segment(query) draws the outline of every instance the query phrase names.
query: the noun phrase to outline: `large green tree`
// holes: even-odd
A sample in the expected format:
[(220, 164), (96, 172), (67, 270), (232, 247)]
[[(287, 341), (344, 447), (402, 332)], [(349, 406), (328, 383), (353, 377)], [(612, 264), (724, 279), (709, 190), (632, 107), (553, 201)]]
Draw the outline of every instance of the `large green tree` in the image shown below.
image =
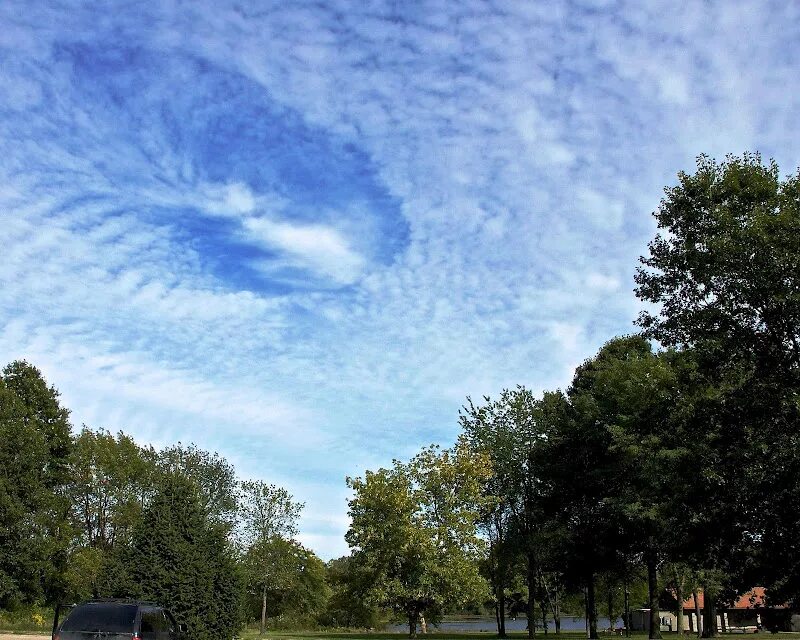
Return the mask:
[(140, 448), (130, 436), (120, 432), (116, 436), (106, 431), (95, 431), (85, 428), (76, 436), (71, 464), (70, 496), (72, 500), (75, 523), (81, 546), (110, 550), (119, 542), (125, 543), (128, 539), (132, 528), (139, 518), (146, 501), (152, 491), (155, 478), (155, 466), (147, 451)]
[(370, 575), (362, 569), (355, 556), (349, 555), (328, 561), (326, 569), (326, 581), (330, 590), (330, 594), (325, 611), (320, 619), (321, 623), (326, 626), (356, 628), (376, 628), (380, 626), (382, 621), (380, 609), (368, 600), (369, 583), (366, 578)]
[(47, 462), (47, 446), (43, 434), (25, 420), (25, 407), (16, 394), (8, 388), (4, 379), (0, 378), (0, 484), (0, 598), (0, 607), (9, 608), (17, 603), (34, 600), (41, 595), (40, 578), (44, 560), (42, 531), (35, 522), (35, 517), (47, 506), (48, 498), (42, 472)]
[(180, 474), (166, 474), (160, 477), (154, 494), (133, 530), (129, 547), (119, 549), (105, 579), (104, 595), (123, 596), (136, 596), (159, 602), (172, 610), (179, 622), (187, 625), (189, 637), (205, 640), (229, 639), (234, 636), (241, 620), (242, 584), (238, 564), (222, 530), (211, 520), (201, 505), (201, 499), (194, 484)]
[(71, 479), (68, 492), (72, 503), (72, 519), (75, 538), (64, 577), (67, 585), (67, 597), (78, 600), (97, 595), (103, 568), (115, 547), (128, 544), (133, 528), (140, 518), (145, 505), (152, 493), (157, 471), (153, 451), (139, 447), (130, 436), (120, 432), (115, 436), (105, 431), (93, 431), (84, 427), (75, 439), (71, 459)]
[(678, 397), (678, 385), (672, 362), (677, 356), (669, 352), (655, 354), (647, 340), (641, 336), (617, 337), (608, 342), (595, 357), (578, 367), (570, 394), (585, 431), (596, 429), (602, 433), (603, 439), (599, 444), (608, 448), (609, 485), (604, 501), (617, 524), (620, 535), (615, 549), (624, 555), (631, 553), (640, 554), (647, 569), (649, 590), (650, 638), (660, 638), (659, 587), (658, 568), (671, 557), (671, 550), (683, 544), (675, 541), (681, 523), (680, 494), (674, 488), (687, 478), (685, 471), (690, 457), (688, 445), (672, 427), (672, 409)]
[(17, 600), (28, 601), (40, 598), (52, 602), (62, 597), (65, 589), (64, 573), (71, 536), (67, 487), (70, 478), (69, 458), (72, 441), (68, 410), (61, 406), (58, 391), (47, 383), (38, 369), (24, 361), (15, 361), (3, 368), (0, 398), (0, 416), (3, 432), (0, 444), (0, 454), (3, 458), (3, 481), (6, 491), (0, 493), (4, 539), (0, 559), (0, 598), (8, 603)]
[[(698, 384), (685, 418), (686, 425), (694, 423), (696, 452), (705, 467), (693, 489), (701, 498), (696, 536), (705, 555), (702, 575), (711, 576), (706, 594), (710, 616), (704, 634), (714, 635), (714, 588), (733, 587), (730, 577), (747, 570), (743, 559), (756, 553), (764, 580), (775, 588), (775, 597), (800, 599), (800, 555), (793, 541), (800, 526), (800, 488), (797, 481), (800, 380), (800, 173), (782, 180), (775, 162), (765, 164), (756, 153), (740, 157), (730, 156), (722, 163), (701, 156), (694, 174), (679, 173), (678, 185), (668, 189), (655, 215), (661, 231), (651, 243), (636, 276), (638, 297), (657, 306), (638, 318), (646, 334), (666, 345), (692, 350), (696, 360)], [(720, 586), (718, 576), (729, 576)]]
[(584, 379), (580, 367), (568, 392), (569, 404), (563, 408), (561, 403), (551, 419), (552, 426), (543, 442), (538, 458), (542, 510), (550, 515), (546, 522), (546, 529), (552, 542), (554, 559), (563, 571), (566, 583), (571, 589), (584, 588), (586, 610), (590, 638), (598, 638), (596, 588), (598, 576), (618, 562), (617, 547), (623, 537), (609, 499), (618, 489), (614, 456), (611, 451), (612, 434), (594, 420), (595, 407), (591, 397), (582, 392)]
[[(304, 504), (295, 501), (286, 489), (260, 481), (242, 481), (241, 486), (240, 543), (245, 550), (245, 565), (248, 587), (260, 597), (260, 634), (265, 631), (268, 614), (277, 613), (285, 596), (299, 585), (302, 562), (308, 558), (305, 550), (293, 540), (298, 530), (297, 523)], [(268, 606), (271, 600), (274, 606)]]
[(410, 636), (415, 636), (420, 615), (435, 620), (443, 611), (482, 599), (486, 586), (478, 572), (478, 559), (483, 552), (483, 543), (477, 536), (477, 530), (483, 482), (490, 469), (488, 460), (461, 445), (451, 450), (440, 450), (437, 446), (425, 449), (408, 463), (395, 462), (392, 468), (366, 473), (364, 478), (348, 478), (348, 484), (355, 493), (349, 504), (351, 525), (346, 537), (355, 559), (369, 575), (369, 599), (377, 605), (389, 608), (408, 621)]
[(484, 404), (476, 406), (470, 399), (459, 416), (464, 435), (472, 448), (490, 460), (492, 472), (484, 482), (485, 502), (480, 523), (490, 543), (488, 568), (497, 606), (498, 633), (505, 636), (505, 608), (506, 590), (513, 577), (516, 556), (524, 558), (527, 593), (528, 633), (533, 636), (536, 613), (535, 601), (538, 594), (542, 612), (549, 610), (558, 621), (558, 588), (561, 581), (552, 559), (542, 498), (542, 475), (545, 468), (542, 451), (549, 434), (568, 409), (566, 400), (561, 393), (547, 392), (538, 400), (531, 391), (519, 386), (513, 390), (504, 390), (496, 401), (486, 397)]
[(268, 616), (274, 618), (280, 616), (287, 617), (296, 624), (314, 624), (318, 615), (322, 614), (329, 590), (325, 580), (325, 565), (313, 552), (294, 540), (274, 536), (256, 542), (248, 548), (243, 560), (246, 575), (250, 588), (251, 602), (257, 603), (257, 608), (260, 615), (260, 634), (264, 633)]

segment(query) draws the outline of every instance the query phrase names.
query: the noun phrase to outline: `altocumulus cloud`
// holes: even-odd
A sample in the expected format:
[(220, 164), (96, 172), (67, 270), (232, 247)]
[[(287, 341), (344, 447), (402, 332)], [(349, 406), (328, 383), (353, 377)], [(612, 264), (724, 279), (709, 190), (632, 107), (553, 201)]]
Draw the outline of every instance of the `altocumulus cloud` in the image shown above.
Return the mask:
[(462, 400), (520, 383), (539, 389), (567, 385), (572, 368), (614, 334), (630, 331), (637, 306), (631, 293), (634, 262), (654, 230), (648, 214), (678, 170), (691, 168), (694, 156), (758, 149), (790, 171), (798, 165), (798, 8), (794, 3), (688, 3), (682, 8), (657, 2), (321, 3), (218, 2), (125, 4), (10, 2), (0, 6), (0, 213), (3, 285), (0, 291), (0, 358), (25, 357), (36, 363), (61, 390), (77, 424), (128, 430), (141, 440), (161, 444), (181, 439), (219, 450), (238, 465), (241, 474), (284, 484), (308, 505), (303, 538), (325, 557), (344, 552), (345, 476), (408, 455), (427, 441), (452, 441)]

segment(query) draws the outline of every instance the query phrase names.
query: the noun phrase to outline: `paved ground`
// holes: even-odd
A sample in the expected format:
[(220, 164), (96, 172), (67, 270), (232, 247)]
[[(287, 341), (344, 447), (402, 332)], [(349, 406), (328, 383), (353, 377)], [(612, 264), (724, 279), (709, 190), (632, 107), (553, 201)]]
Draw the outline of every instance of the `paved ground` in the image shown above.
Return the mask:
[(50, 636), (49, 634), (18, 634), (0, 633), (0, 640), (49, 640)]

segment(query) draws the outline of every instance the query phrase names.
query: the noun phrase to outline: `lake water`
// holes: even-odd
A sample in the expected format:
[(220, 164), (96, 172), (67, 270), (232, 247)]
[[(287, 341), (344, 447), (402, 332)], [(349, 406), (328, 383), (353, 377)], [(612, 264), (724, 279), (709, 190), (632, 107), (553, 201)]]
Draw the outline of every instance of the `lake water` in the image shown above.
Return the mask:
[[(445, 619), (438, 626), (428, 625), (429, 631), (454, 632), (478, 632), (497, 633), (497, 628), (495, 618), (476, 618)], [(585, 619), (581, 617), (566, 617), (561, 617), (561, 630), (566, 631), (580, 631), (585, 629)], [(527, 621), (525, 617), (513, 619), (506, 618), (506, 631), (525, 631), (527, 627)], [(408, 632), (408, 624), (391, 624), (386, 627), (386, 631), (393, 632)], [(598, 629), (604, 629), (609, 627), (608, 618), (598, 618)], [(548, 620), (548, 628), (551, 633), (555, 630), (552, 620)], [(616, 621), (614, 627), (622, 627), (622, 619)], [(542, 631), (540, 622), (536, 626), (537, 633)]]

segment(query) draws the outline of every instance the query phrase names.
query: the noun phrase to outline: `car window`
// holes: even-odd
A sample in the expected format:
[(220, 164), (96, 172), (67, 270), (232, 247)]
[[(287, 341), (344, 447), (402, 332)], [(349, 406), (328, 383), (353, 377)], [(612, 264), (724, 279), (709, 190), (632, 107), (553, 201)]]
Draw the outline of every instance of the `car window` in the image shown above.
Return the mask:
[(115, 603), (88, 603), (77, 607), (72, 610), (62, 625), (61, 630), (67, 632), (95, 632), (99, 631), (113, 633), (133, 633), (137, 609), (137, 605), (131, 605)]

